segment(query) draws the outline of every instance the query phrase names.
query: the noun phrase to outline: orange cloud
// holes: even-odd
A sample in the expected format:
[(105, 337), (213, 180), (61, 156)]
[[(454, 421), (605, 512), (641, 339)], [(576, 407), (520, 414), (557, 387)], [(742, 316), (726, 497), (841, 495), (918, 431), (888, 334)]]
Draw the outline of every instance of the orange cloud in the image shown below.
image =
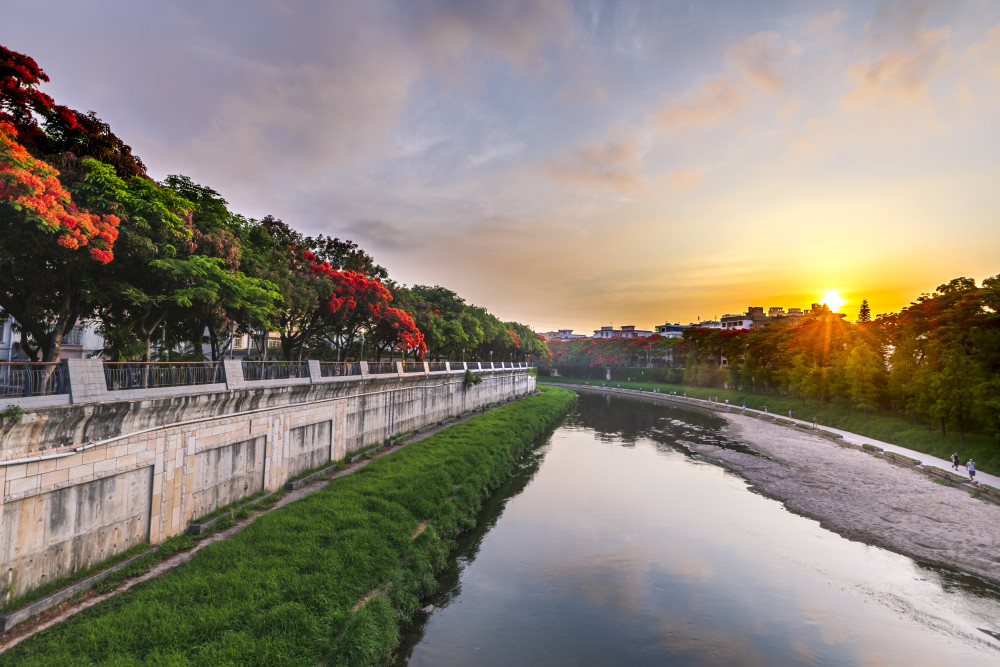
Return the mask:
[(740, 69), (749, 83), (766, 93), (774, 95), (783, 92), (785, 85), (787, 61), (801, 51), (794, 41), (781, 42), (778, 34), (774, 32), (758, 32), (727, 50), (727, 60)]
[(685, 100), (675, 101), (657, 114), (656, 119), (665, 128), (676, 131), (686, 126), (712, 124), (739, 116), (750, 104), (750, 96), (747, 86), (734, 82), (729, 76), (719, 76), (705, 81)]
[(926, 93), (930, 80), (940, 71), (947, 60), (946, 45), (951, 33), (948, 27), (917, 33), (909, 39), (906, 47), (890, 49), (871, 62), (854, 62), (847, 68), (846, 77), (852, 87), (843, 97), (841, 103), (843, 108), (848, 110), (885, 104), (913, 104), (926, 99)]
[(644, 187), (646, 183), (642, 162), (638, 155), (639, 145), (634, 139), (621, 141), (567, 151), (546, 163), (550, 174), (556, 180), (569, 183), (582, 184), (617, 190), (627, 190)]

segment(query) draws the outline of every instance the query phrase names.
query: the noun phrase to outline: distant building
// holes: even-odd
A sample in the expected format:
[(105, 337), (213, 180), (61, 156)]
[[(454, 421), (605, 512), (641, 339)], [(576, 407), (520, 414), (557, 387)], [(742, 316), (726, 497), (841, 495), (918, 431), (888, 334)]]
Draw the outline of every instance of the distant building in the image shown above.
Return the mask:
[(614, 338), (640, 338), (652, 336), (654, 332), (650, 330), (637, 330), (634, 325), (621, 326), (621, 329), (615, 329), (611, 326), (602, 327), (594, 332), (593, 338), (605, 339)]
[[(60, 349), (60, 359), (78, 359), (98, 356), (105, 346), (104, 340), (97, 331), (97, 321), (84, 321), (74, 326), (63, 338)], [(17, 325), (16, 320), (5, 314), (0, 314), (0, 362), (23, 361), (30, 361), (28, 355), (21, 349), (20, 338), (20, 333), (13, 331)]]
[[(749, 307), (744, 314), (726, 314), (722, 319), (722, 328), (726, 330), (749, 329), (762, 327), (777, 322), (784, 322), (795, 324), (801, 322), (805, 314), (801, 308), (790, 308), (786, 311), (783, 307), (770, 307), (766, 314), (763, 307)], [(812, 313), (816, 312), (817, 304), (813, 304)]]
[(684, 330), (688, 329), (692, 325), (681, 325), (678, 323), (671, 324), (667, 323), (662, 325), (657, 325), (655, 328), (657, 334), (663, 337), (670, 338), (682, 338)]
[(556, 331), (546, 332), (541, 334), (547, 341), (552, 340), (570, 340), (588, 338), (588, 336), (581, 334), (574, 334), (572, 329), (560, 329)]

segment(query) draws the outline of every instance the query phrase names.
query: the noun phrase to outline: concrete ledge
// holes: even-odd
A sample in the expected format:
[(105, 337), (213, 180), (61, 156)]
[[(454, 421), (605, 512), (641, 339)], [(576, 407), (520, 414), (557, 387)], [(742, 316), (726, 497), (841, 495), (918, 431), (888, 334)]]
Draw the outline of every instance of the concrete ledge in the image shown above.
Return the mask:
[(10, 396), (0, 398), (0, 411), (12, 405), (16, 405), (24, 409), (34, 410), (67, 405), (71, 404), (71, 399), (70, 394), (61, 394), (41, 396), (30, 396), (26, 397)]
[(969, 480), (967, 478), (953, 472), (930, 466), (926, 466), (922, 469), (927, 475), (958, 484), (968, 484)]
[(0, 615), (0, 634), (8, 632), (31, 618), (48, 610), (90, 589), (113, 573), (127, 566), (136, 560), (158, 549), (157, 545), (139, 554), (114, 565), (103, 571), (69, 586), (51, 595), (5, 615)]
[(892, 451), (883, 451), (883, 457), (885, 458), (904, 465), (913, 466), (917, 466), (921, 465), (921, 461)]
[[(328, 473), (333, 470), (336, 470), (337, 466), (337, 462), (333, 462), (330, 464), (301, 478), (291, 481), (285, 483), (284, 488), (290, 491), (300, 488), (309, 484), (316, 478)], [(255, 502), (262, 499), (258, 498), (251, 502)]]

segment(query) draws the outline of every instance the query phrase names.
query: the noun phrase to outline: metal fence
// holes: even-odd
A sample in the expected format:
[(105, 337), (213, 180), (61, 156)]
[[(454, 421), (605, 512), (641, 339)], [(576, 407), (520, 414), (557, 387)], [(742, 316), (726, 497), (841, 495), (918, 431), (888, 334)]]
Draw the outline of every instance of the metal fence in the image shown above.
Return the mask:
[[(449, 367), (451, 371), (464, 371), (466, 367), (464, 362), (449, 362)], [(471, 363), (470, 366), (471, 369)]]
[(324, 377), (360, 376), (362, 374), (360, 362), (320, 362), (321, 376)]
[(0, 397), (22, 397), (64, 394), (69, 393), (69, 387), (67, 370), (65, 364), (61, 362), (12, 362), (8, 363), (0, 363)]
[(242, 367), (244, 380), (248, 381), (281, 379), (308, 378), (308, 363), (304, 361), (242, 361)]
[(404, 363), (403, 369), (404, 373), (423, 373), (425, 370), (423, 362), (419, 361), (409, 361)]
[(395, 362), (380, 361), (376, 362), (368, 362), (368, 371), (370, 375), (389, 374), (396, 374), (396, 369)]
[(172, 387), (222, 383), (226, 381), (222, 362), (105, 362), (103, 366), (108, 391), (121, 390)]
[(441, 372), (447, 370), (447, 363), (439, 361), (433, 361), (431, 362), (427, 362), (429, 372)]

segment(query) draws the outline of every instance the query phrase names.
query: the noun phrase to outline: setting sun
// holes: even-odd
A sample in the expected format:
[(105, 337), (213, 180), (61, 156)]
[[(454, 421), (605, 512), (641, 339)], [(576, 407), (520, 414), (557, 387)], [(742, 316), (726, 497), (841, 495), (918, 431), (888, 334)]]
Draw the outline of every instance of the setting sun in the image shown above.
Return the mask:
[(829, 290), (822, 296), (822, 303), (826, 304), (831, 311), (838, 312), (846, 302), (846, 300), (842, 298), (836, 290)]

